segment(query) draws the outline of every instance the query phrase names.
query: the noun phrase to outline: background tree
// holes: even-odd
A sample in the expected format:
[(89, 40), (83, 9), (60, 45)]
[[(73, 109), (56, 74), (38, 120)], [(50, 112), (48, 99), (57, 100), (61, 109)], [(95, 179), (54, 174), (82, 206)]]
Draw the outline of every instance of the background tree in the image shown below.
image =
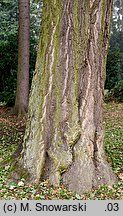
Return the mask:
[(17, 83), (17, 87), (15, 104), (14, 109), (15, 113), (19, 113), (19, 114), (27, 112), (28, 107), (29, 89), (29, 47), (30, 41), (29, 43), (30, 21), (30, 1), (28, 0), (19, 0), (19, 23), (18, 50), (18, 64)]
[[(18, 55), (18, 0), (1, 0), (0, 3), (0, 57), (0, 84), (1, 82), (0, 89), (0, 101), (8, 106), (13, 106), (15, 102), (16, 88), (17, 77)], [(37, 47), (39, 30), (41, 18), (41, 2), (40, 0), (37, 4), (37, 1), (33, 1), (31, 0), (30, 3), (30, 68), (29, 72), (30, 78), (30, 86), (31, 84), (32, 76), (35, 66)]]
[(48, 178), (53, 185), (59, 184), (62, 181), (71, 190), (81, 193), (89, 191), (94, 187), (104, 184), (111, 184), (115, 182), (115, 178), (110, 167), (106, 161), (103, 146), (102, 108), (104, 82), (105, 78), (105, 72), (106, 58), (108, 46), (112, 0), (89, 1), (77, 0), (56, 0), (44, 0), (43, 5), (42, 24), (35, 73), (33, 79), (29, 105), (28, 118), (22, 154), (20, 162), (24, 167), (30, 173), (30, 177), (33, 182), (38, 182), (42, 178)]

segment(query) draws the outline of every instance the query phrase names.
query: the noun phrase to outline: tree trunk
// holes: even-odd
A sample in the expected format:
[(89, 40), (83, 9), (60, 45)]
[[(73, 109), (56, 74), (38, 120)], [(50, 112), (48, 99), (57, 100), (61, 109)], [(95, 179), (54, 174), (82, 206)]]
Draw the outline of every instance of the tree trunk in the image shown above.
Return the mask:
[(14, 109), (15, 113), (19, 114), (27, 112), (28, 107), (29, 91), (29, 42), (29, 37), (30, 19), (30, 1), (28, 0), (19, 0), (19, 29), (18, 52), (18, 64), (17, 83), (17, 87), (16, 96), (15, 105)]
[(75, 191), (81, 194), (90, 190), (94, 187), (104, 184), (110, 184), (114, 183), (116, 179), (111, 169), (106, 160), (103, 148), (103, 138), (102, 113), (103, 92), (105, 76), (105, 68), (108, 45), (112, 0), (97, 0), (93, 1), (89, 0), (56, 0), (45, 0), (43, 6), (42, 25), (35, 73), (33, 79), (29, 105), (28, 119), (22, 153), (21, 161), (24, 167), (28, 170), (31, 175), (31, 180), (36, 183), (42, 178), (49, 179), (51, 184), (57, 185), (62, 181), (70, 190)]

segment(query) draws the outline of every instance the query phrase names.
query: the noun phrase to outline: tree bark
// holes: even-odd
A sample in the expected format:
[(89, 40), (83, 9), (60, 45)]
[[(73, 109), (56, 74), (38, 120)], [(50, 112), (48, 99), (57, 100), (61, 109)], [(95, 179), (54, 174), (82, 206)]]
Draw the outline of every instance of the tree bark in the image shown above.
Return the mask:
[(45, 0), (43, 6), (42, 25), (35, 73), (33, 79), (29, 105), (28, 119), (21, 158), (21, 162), (31, 175), (31, 180), (37, 184), (42, 178), (47, 179), (47, 177), (52, 185), (57, 185), (62, 181), (70, 190), (75, 191), (81, 194), (86, 191), (90, 191), (93, 187), (97, 187), (103, 184), (113, 184), (116, 179), (111, 169), (106, 160), (103, 148), (103, 139), (102, 112), (103, 92), (105, 77), (105, 68), (108, 45), (112, 0), (75, 0), (77, 1), (69, 0)]
[(18, 35), (19, 33), (18, 46), (18, 64), (17, 83), (17, 87), (15, 104), (14, 109), (15, 113), (20, 114), (27, 112), (28, 107), (29, 93), (29, 46), (30, 42), (29, 38), (30, 18), (30, 1), (28, 0), (19, 0), (19, 30)]

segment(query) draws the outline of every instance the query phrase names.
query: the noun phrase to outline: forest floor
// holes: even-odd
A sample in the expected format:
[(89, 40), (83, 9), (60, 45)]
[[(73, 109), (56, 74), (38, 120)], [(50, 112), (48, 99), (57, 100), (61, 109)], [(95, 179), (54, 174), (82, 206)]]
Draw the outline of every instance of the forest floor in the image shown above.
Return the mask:
[(20, 118), (11, 114), (10, 110), (5, 107), (0, 107), (0, 136), (1, 140), (0, 145), (0, 197), (1, 200), (19, 200), (17, 199), (23, 200), (27, 199), (34, 200), (47, 199), (45, 200), (62, 199), (66, 199), (77, 200), (81, 199), (86, 200), (105, 200), (109, 199), (116, 200), (123, 200), (123, 104), (113, 103), (104, 104), (104, 116), (105, 138), (105, 149), (108, 159), (108, 160), (112, 167), (118, 178), (118, 183), (112, 186), (103, 186), (98, 189), (93, 191), (90, 193), (86, 193), (81, 196), (79, 194), (73, 193), (69, 191), (62, 185), (59, 187), (52, 187), (47, 182), (43, 182), (38, 185), (38, 187), (26, 183), (24, 178), (16, 181), (12, 181), (12, 179), (7, 178), (11, 172), (11, 164), (9, 163), (6, 164), (2, 162), (6, 160), (8, 161), (17, 148), (23, 141), (23, 136), (24, 136), (26, 117)]

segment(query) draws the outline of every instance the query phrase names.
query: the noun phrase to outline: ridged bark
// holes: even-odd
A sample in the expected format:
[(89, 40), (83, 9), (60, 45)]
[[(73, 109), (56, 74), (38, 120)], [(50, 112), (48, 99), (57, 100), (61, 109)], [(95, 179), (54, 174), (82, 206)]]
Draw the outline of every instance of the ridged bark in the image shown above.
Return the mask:
[(114, 183), (116, 179), (110, 167), (106, 161), (103, 148), (102, 106), (103, 98), (103, 92), (105, 76), (105, 65), (108, 45), (112, 0), (97, 0), (93, 1), (89, 0), (51, 0), (45, 0), (43, 8), (42, 25), (37, 60), (35, 73), (33, 79), (29, 105), (28, 119), (23, 147), (22, 157), (21, 161), (26, 169), (30, 172), (32, 181), (37, 183), (42, 178), (48, 178), (53, 185), (57, 185), (62, 181), (71, 190), (81, 193), (89, 191), (94, 187), (104, 184), (110, 184)]
[(18, 65), (17, 82), (16, 99), (15, 101), (14, 112), (18, 114), (26, 113), (28, 108), (29, 92), (29, 47), (30, 41), (29, 37), (30, 21), (30, 1), (28, 0), (20, 0), (18, 1), (19, 7), (19, 22), (18, 41)]

